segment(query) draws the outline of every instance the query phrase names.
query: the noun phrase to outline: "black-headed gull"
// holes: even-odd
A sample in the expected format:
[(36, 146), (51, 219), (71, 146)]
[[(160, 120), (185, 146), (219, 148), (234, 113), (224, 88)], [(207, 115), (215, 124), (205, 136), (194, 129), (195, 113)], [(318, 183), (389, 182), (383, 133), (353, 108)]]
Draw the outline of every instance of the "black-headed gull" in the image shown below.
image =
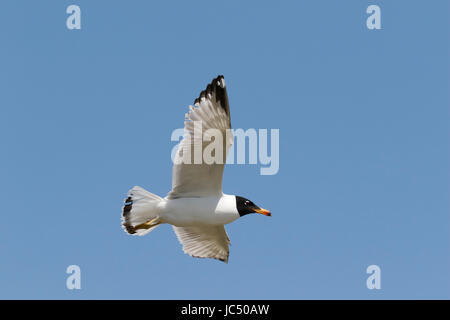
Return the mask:
[[(261, 208), (248, 199), (239, 196), (224, 194), (222, 190), (222, 179), (227, 153), (233, 141), (231, 130), (230, 111), (224, 77), (220, 75), (212, 81), (194, 102), (194, 107), (190, 106), (190, 110), (186, 115), (183, 139), (180, 144), (174, 160), (172, 183), (172, 189), (164, 199), (137, 186), (130, 190), (126, 199), (122, 215), (122, 226), (127, 233), (135, 235), (145, 235), (161, 224), (171, 224), (182, 246), (185, 253), (194, 257), (213, 258), (228, 262), (230, 242), (224, 226), (247, 214), (256, 213), (271, 216), (269, 211)], [(204, 161), (183, 161), (192, 157), (186, 157), (187, 152), (191, 156), (198, 152), (195, 148), (200, 148), (200, 156), (212, 142), (207, 132), (212, 132), (213, 138), (222, 137), (220, 144), (226, 152), (213, 154), (221, 161)], [(204, 134), (200, 136), (195, 131), (196, 124), (200, 123)]]

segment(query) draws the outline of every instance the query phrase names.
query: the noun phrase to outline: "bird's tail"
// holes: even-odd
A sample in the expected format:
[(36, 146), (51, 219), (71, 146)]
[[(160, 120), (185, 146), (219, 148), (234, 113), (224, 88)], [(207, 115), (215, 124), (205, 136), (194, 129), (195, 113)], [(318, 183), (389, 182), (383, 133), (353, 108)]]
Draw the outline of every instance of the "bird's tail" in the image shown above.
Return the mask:
[(138, 186), (135, 186), (128, 192), (128, 196), (125, 201), (122, 214), (122, 227), (129, 234), (142, 236), (148, 233), (157, 227), (161, 223), (159, 217), (157, 206), (163, 199), (157, 195), (153, 194)]

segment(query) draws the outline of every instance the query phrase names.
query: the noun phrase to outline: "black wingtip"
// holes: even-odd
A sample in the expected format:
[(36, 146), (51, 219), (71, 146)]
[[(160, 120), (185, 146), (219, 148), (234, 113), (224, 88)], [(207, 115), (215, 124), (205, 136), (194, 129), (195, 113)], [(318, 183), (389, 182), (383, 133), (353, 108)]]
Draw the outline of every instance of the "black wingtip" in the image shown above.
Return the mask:
[(226, 89), (226, 87), (223, 75), (218, 75), (217, 77), (213, 79), (211, 83), (207, 85), (206, 89), (202, 91), (197, 99), (195, 99), (194, 104), (195, 105), (200, 102), (202, 98), (207, 98), (208, 94), (210, 94), (215, 93), (216, 101), (220, 103), (220, 106), (224, 109), (227, 114), (229, 114), (228, 99)]
[(214, 257), (208, 257), (193, 255), (189, 255), (194, 258), (205, 259), (213, 259), (221, 261), (227, 264), (228, 264), (229, 256), (229, 252), (226, 258)]

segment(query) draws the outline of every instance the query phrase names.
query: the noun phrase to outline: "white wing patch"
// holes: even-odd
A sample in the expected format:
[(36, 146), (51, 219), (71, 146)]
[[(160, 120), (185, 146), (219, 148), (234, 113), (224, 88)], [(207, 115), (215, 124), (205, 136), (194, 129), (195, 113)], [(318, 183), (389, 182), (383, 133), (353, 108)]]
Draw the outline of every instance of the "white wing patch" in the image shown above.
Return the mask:
[[(172, 199), (184, 197), (196, 197), (216, 195), (222, 195), (222, 179), (224, 167), (229, 148), (233, 142), (233, 137), (231, 133), (231, 128), (230, 113), (227, 94), (223, 76), (220, 76), (213, 80), (194, 102), (195, 107), (191, 106), (189, 111), (186, 115), (184, 130), (185, 134), (183, 139), (180, 143), (175, 159), (172, 175), (172, 191), (168, 194), (168, 198)], [(221, 145), (223, 150), (221, 163), (214, 163), (208, 164), (200, 158), (202, 164), (195, 164), (195, 157), (194, 144), (201, 146), (201, 158), (205, 149), (212, 141), (205, 140), (201, 135), (195, 134), (195, 123), (201, 123), (202, 131), (204, 134), (209, 129), (213, 129), (217, 130), (221, 133), (222, 137)], [(186, 150), (190, 153), (190, 162), (183, 161), (183, 157)]]
[(180, 227), (172, 226), (175, 232), (179, 241), (183, 246), (183, 252), (190, 255), (190, 256), (202, 258), (212, 258), (220, 260), (226, 263), (228, 263), (230, 241), (226, 232), (224, 226), (212, 226), (190, 227)]

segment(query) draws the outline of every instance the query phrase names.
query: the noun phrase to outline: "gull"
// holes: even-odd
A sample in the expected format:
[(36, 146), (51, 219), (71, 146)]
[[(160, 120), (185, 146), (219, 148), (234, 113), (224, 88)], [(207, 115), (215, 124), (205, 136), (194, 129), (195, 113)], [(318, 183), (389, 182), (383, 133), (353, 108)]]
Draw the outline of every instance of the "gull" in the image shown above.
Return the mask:
[[(244, 197), (234, 195), (224, 194), (222, 190), (222, 179), (227, 153), (233, 142), (231, 131), (230, 111), (227, 92), (224, 77), (219, 74), (206, 88), (194, 102), (194, 106), (189, 106), (189, 111), (185, 116), (184, 136), (178, 147), (174, 160), (172, 175), (172, 189), (164, 199), (138, 186), (133, 187), (129, 192), (124, 204), (122, 214), (122, 227), (128, 234), (142, 236), (147, 234), (162, 224), (171, 224), (185, 254), (198, 258), (212, 258), (228, 263), (230, 241), (224, 226), (247, 214), (256, 213), (271, 217), (270, 211), (263, 209)], [(195, 161), (195, 153), (199, 150), (202, 156), (211, 142), (211, 135), (216, 139), (220, 148), (214, 151), (215, 161)], [(200, 123), (204, 135), (200, 135), (195, 131)], [(185, 161), (190, 159), (194, 154), (194, 161)], [(226, 151), (221, 153), (221, 148)]]

